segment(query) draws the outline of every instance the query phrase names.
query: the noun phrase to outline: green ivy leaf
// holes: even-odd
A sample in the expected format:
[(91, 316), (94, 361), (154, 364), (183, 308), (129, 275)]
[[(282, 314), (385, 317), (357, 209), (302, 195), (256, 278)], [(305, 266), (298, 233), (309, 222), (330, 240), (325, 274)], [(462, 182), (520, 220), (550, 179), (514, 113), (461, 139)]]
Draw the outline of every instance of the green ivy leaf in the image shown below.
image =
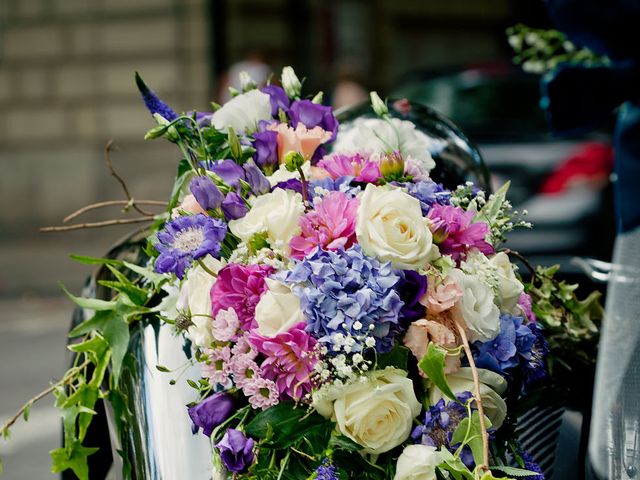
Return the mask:
[(475, 480), (474, 475), (462, 461), (459, 457), (454, 456), (451, 452), (444, 448), (439, 451), (439, 455), (443, 462), (439, 466), (440, 469), (449, 472), (456, 480), (460, 480), (464, 479), (469, 480)]
[[(482, 431), (480, 423), (480, 417), (478, 411), (474, 410), (471, 415), (471, 418), (467, 417), (462, 420), (452, 435), (451, 444), (463, 443), (468, 444), (472, 452), (475, 463), (479, 465), (483, 463), (483, 448)], [(487, 429), (491, 427), (491, 423), (485, 415), (485, 425)]]
[(119, 260), (104, 258), (99, 258), (72, 254), (68, 256), (73, 260), (86, 265), (121, 265), (124, 263)]
[(420, 361), (418, 365), (420, 369), (424, 372), (434, 385), (442, 391), (444, 395), (457, 402), (455, 395), (451, 390), (447, 382), (446, 376), (444, 372), (445, 366), (445, 360), (447, 353), (445, 349), (431, 342), (430, 342), (425, 355)]
[(83, 447), (80, 442), (76, 441), (68, 448), (58, 448), (50, 452), (53, 462), (51, 471), (54, 473), (60, 473), (70, 468), (80, 480), (88, 480), (88, 467), (87, 458), (100, 449)]
[(128, 347), (130, 337), (129, 326), (125, 318), (114, 314), (110, 322), (106, 322), (101, 332), (104, 336), (110, 347), (111, 351), (111, 373), (114, 385), (118, 384), (122, 363)]
[(108, 301), (92, 298), (79, 297), (75, 296), (68, 291), (64, 286), (65, 285), (60, 284), (61, 288), (74, 303), (83, 308), (89, 309), (93, 310), (97, 312), (100, 311), (113, 310), (116, 305), (116, 300)]
[(161, 283), (167, 280), (167, 276), (163, 274), (159, 274), (150, 269), (134, 264), (125, 261), (123, 262), (124, 266), (143, 277), (149, 280), (153, 284), (156, 289), (160, 287)]

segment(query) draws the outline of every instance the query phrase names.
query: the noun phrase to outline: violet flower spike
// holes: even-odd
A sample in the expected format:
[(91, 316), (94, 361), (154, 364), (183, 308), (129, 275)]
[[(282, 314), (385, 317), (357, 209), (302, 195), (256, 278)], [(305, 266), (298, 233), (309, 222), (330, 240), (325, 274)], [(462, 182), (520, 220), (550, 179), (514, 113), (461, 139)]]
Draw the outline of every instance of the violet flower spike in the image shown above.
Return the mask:
[(215, 446), (219, 451), (222, 462), (227, 470), (234, 473), (241, 473), (247, 470), (254, 460), (253, 448), (255, 443), (253, 439), (245, 436), (241, 431), (231, 428), (229, 428), (219, 443), (218, 442)]
[(140, 76), (138, 72), (135, 72), (135, 78), (136, 84), (141, 94), (146, 107), (152, 115), (157, 113), (170, 122), (178, 118), (178, 115), (166, 104), (159, 98), (157, 94), (146, 85)]

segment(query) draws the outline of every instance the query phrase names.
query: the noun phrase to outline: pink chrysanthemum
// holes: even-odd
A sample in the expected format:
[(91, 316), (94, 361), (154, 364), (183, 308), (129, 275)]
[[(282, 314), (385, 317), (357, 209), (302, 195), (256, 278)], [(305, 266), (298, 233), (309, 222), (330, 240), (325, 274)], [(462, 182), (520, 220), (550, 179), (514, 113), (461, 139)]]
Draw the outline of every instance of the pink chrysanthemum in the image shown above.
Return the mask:
[(239, 326), (239, 320), (234, 308), (229, 308), (225, 310), (219, 310), (212, 322), (212, 332), (214, 337), (217, 341), (226, 342), (235, 339)]
[(229, 378), (230, 371), (230, 362), (231, 352), (229, 347), (221, 347), (223, 348), (209, 349), (205, 349), (204, 352), (209, 357), (206, 363), (202, 367), (203, 376), (208, 378), (212, 384), (226, 384)]
[(287, 332), (279, 334), (272, 338), (263, 337), (254, 332), (250, 337), (250, 341), (266, 358), (261, 365), (262, 375), (266, 378), (274, 381), (280, 395), (289, 398), (299, 400), (311, 391), (312, 385), (310, 378), (317, 360), (313, 354), (317, 341), (304, 330), (305, 323), (300, 323)]
[(232, 356), (239, 356), (241, 355), (246, 356), (251, 359), (255, 359), (257, 357), (258, 353), (253, 347), (249, 341), (249, 333), (244, 333), (242, 336), (238, 337), (235, 344), (232, 348)]
[(278, 392), (275, 382), (261, 377), (256, 377), (255, 379), (245, 385), (242, 392), (248, 397), (249, 402), (254, 409), (265, 409), (270, 407), (279, 403)]
[(272, 267), (263, 265), (251, 265), (229, 264), (220, 271), (216, 282), (211, 291), (214, 318), (221, 309), (233, 308), (238, 316), (241, 330), (249, 330), (257, 326), (255, 320), (255, 308), (262, 295), (267, 289), (264, 278), (273, 272)]
[(256, 378), (260, 376), (260, 368), (255, 361), (246, 355), (238, 355), (231, 358), (230, 368), (233, 375), (234, 382), (237, 387), (242, 388)]
[(355, 228), (358, 203), (358, 199), (351, 199), (344, 192), (333, 191), (314, 205), (314, 209), (300, 218), (299, 223), (301, 230), (301, 234), (292, 238), (290, 245), (293, 258), (301, 259), (318, 247), (327, 250), (347, 249), (356, 242)]
[(330, 174), (334, 180), (340, 177), (347, 176), (354, 177), (354, 180), (359, 182), (374, 183), (378, 181), (382, 176), (379, 166), (376, 162), (359, 154), (349, 155), (335, 154), (323, 158), (316, 166), (323, 169)]
[(442, 254), (450, 254), (456, 262), (465, 258), (468, 251), (474, 248), (487, 255), (494, 254), (494, 247), (485, 240), (490, 230), (488, 224), (481, 221), (473, 222), (474, 211), (466, 211), (461, 208), (452, 206), (446, 206), (435, 204), (431, 208), (427, 216), (431, 223), (431, 230)]

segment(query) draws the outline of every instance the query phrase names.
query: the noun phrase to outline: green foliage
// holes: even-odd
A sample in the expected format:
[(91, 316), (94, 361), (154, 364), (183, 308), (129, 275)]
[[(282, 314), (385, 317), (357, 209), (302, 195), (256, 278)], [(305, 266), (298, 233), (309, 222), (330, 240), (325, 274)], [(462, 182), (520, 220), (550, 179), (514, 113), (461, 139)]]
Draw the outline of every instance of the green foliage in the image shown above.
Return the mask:
[(381, 370), (388, 367), (394, 367), (406, 371), (409, 355), (409, 349), (401, 345), (396, 345), (392, 350), (379, 356), (377, 362), (377, 366), (376, 368)]
[(522, 477), (535, 476), (540, 474), (535, 472), (523, 469), (506, 466), (491, 466), (491, 470), (500, 472), (510, 476), (517, 477)]
[(96, 452), (99, 448), (91, 448), (83, 447), (81, 442), (75, 440), (70, 446), (53, 450), (50, 453), (53, 460), (52, 473), (60, 473), (70, 468), (80, 480), (88, 480), (88, 470), (87, 457)]
[(444, 374), (445, 364), (445, 360), (447, 353), (445, 349), (431, 342), (430, 342), (425, 355), (420, 361), (418, 365), (420, 369), (424, 372), (434, 385), (442, 391), (444, 395), (453, 400), (457, 400), (454, 393), (451, 390), (447, 382), (445, 372)]
[(565, 34), (557, 30), (548, 30), (532, 28), (523, 24), (518, 24), (507, 29), (508, 41), (516, 54), (513, 59), (514, 63), (521, 65), (524, 70), (531, 73), (543, 73), (552, 70), (562, 63), (580, 64), (587, 66), (595, 66), (610, 65), (610, 60), (605, 56), (598, 55), (587, 48), (578, 48), (569, 40)]
[(595, 361), (595, 350), (598, 337), (599, 326), (605, 312), (600, 301), (600, 292), (593, 292), (584, 299), (578, 299), (575, 292), (579, 285), (558, 281), (555, 277), (559, 269), (558, 264), (550, 267), (536, 267), (533, 283), (525, 285), (525, 290), (533, 299), (533, 310), (538, 320), (545, 328), (545, 335), (552, 355), (551, 360), (557, 360), (570, 367), (577, 364), (588, 365)]
[[(483, 444), (482, 431), (479, 412), (475, 410), (471, 412), (469, 403), (466, 408), (471, 414), (461, 421), (454, 432), (451, 440), (451, 444), (455, 444), (460, 443), (461, 445), (457, 451), (461, 451), (463, 446), (468, 445), (472, 452), (475, 463), (480, 466), (483, 462)], [(485, 425), (487, 429), (492, 425), (489, 420), (485, 415)]]

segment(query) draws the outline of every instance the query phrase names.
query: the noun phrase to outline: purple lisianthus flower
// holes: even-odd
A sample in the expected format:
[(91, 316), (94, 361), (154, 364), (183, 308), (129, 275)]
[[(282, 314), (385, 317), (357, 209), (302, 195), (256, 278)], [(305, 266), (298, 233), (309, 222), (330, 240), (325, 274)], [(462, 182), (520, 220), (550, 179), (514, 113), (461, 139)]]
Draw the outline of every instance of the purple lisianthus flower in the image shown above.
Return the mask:
[(278, 134), (275, 131), (266, 130), (257, 132), (253, 135), (253, 147), (256, 151), (254, 157), (256, 164), (268, 173), (270, 173), (275, 169), (278, 164), (277, 141)]
[[(451, 401), (445, 402), (444, 398), (440, 399), (436, 404), (429, 407), (425, 413), (423, 422), (412, 430), (411, 437), (415, 443), (435, 447), (439, 449), (444, 448), (453, 453), (458, 448), (459, 444), (451, 444), (453, 434), (460, 423), (467, 415), (466, 403), (472, 398), (471, 392), (462, 392), (456, 395), (458, 401)], [(471, 469), (474, 465), (473, 456), (469, 446), (465, 446), (461, 453), (461, 460)]]
[(214, 210), (220, 206), (224, 197), (222, 193), (211, 179), (206, 176), (197, 176), (192, 179), (189, 186), (191, 192), (200, 206), (205, 210)]
[(509, 370), (517, 366), (523, 361), (531, 358), (533, 348), (536, 337), (529, 327), (524, 325), (522, 317), (502, 314), (500, 318), (500, 332), (494, 339), (487, 342), (474, 342), (473, 349), (475, 362), (478, 367), (487, 369), (502, 375), (508, 374)]
[[(286, 190), (292, 190), (302, 195), (303, 190), (302, 188), (302, 184), (301, 180), (294, 178), (281, 182), (277, 183), (274, 187), (271, 188), (272, 191), (280, 188)], [(307, 187), (309, 184), (307, 181)]]
[[(355, 338), (368, 331), (375, 341), (375, 349), (380, 352), (389, 351), (393, 346), (393, 340), (397, 330), (398, 318), (402, 303), (396, 289), (399, 278), (388, 261), (384, 263), (363, 253), (359, 245), (355, 245), (346, 250), (326, 251), (318, 248), (282, 275), (285, 283), (293, 284), (293, 291), (300, 299), (300, 306), (307, 319), (306, 330), (323, 343), (335, 345), (338, 340), (346, 336)], [(365, 347), (358, 341), (352, 346), (352, 351), (360, 351)]]
[(279, 114), (279, 110), (282, 109), (285, 113), (289, 110), (290, 101), (284, 89), (276, 85), (268, 85), (261, 88), (260, 90), (264, 93), (268, 94), (270, 98), (271, 108), (271, 113), (274, 118), (278, 119)]
[(523, 377), (525, 388), (535, 385), (547, 377), (546, 358), (549, 352), (549, 348), (541, 327), (537, 322), (529, 322), (526, 327), (534, 334), (535, 338), (529, 354), (523, 357), (522, 365)]
[(157, 113), (170, 122), (178, 118), (178, 115), (166, 104), (158, 97), (156, 93), (149, 88), (144, 82), (138, 73), (136, 71), (135, 76), (136, 84), (141, 94), (146, 107), (152, 115)]
[(228, 221), (235, 220), (244, 217), (248, 211), (248, 207), (244, 199), (237, 193), (232, 191), (227, 194), (224, 199), (222, 203), (222, 210), (225, 216)]
[(229, 418), (234, 411), (235, 405), (232, 397), (225, 392), (219, 392), (209, 397), (208, 397), (198, 404), (188, 409), (189, 415), (193, 423), (193, 433), (197, 432), (200, 427), (203, 431), (206, 436), (210, 436), (215, 428)]
[(248, 159), (243, 166), (245, 173), (246, 180), (249, 184), (253, 193), (256, 195), (260, 195), (270, 191), (270, 184), (268, 180), (252, 159)]
[(231, 428), (229, 428), (219, 443), (218, 442), (215, 446), (219, 451), (222, 462), (227, 470), (234, 473), (241, 473), (247, 470), (254, 460), (254, 455), (253, 451), (254, 443), (254, 439), (245, 436), (241, 431)]
[(333, 133), (329, 142), (333, 142), (337, 135), (339, 125), (332, 111), (331, 107), (314, 103), (309, 100), (299, 100), (292, 103), (289, 110), (289, 115), (292, 127), (296, 128), (299, 122), (308, 128), (320, 127), (324, 130)]
[(213, 114), (214, 113), (208, 112), (202, 112), (196, 111), (196, 120), (198, 124), (199, 127), (207, 127), (211, 126), (211, 121)]
[(155, 271), (159, 273), (173, 273), (183, 279), (185, 270), (191, 265), (192, 261), (200, 258), (208, 254), (217, 257), (220, 251), (221, 243), (226, 235), (227, 227), (225, 223), (218, 219), (202, 214), (188, 216), (182, 216), (170, 221), (165, 224), (164, 229), (157, 234), (159, 242), (154, 246), (160, 253), (154, 264)]
[(208, 169), (214, 172), (221, 177), (224, 182), (231, 187), (236, 188), (240, 188), (240, 180), (245, 180), (245, 171), (241, 166), (231, 159), (227, 159), (223, 160), (219, 160), (208, 164)]
[(404, 304), (400, 312), (400, 316), (403, 326), (408, 326), (409, 323), (420, 319), (425, 318), (426, 308), (418, 301), (425, 295), (427, 288), (427, 277), (411, 270), (405, 270), (400, 272), (400, 280), (398, 284), (397, 290)]

